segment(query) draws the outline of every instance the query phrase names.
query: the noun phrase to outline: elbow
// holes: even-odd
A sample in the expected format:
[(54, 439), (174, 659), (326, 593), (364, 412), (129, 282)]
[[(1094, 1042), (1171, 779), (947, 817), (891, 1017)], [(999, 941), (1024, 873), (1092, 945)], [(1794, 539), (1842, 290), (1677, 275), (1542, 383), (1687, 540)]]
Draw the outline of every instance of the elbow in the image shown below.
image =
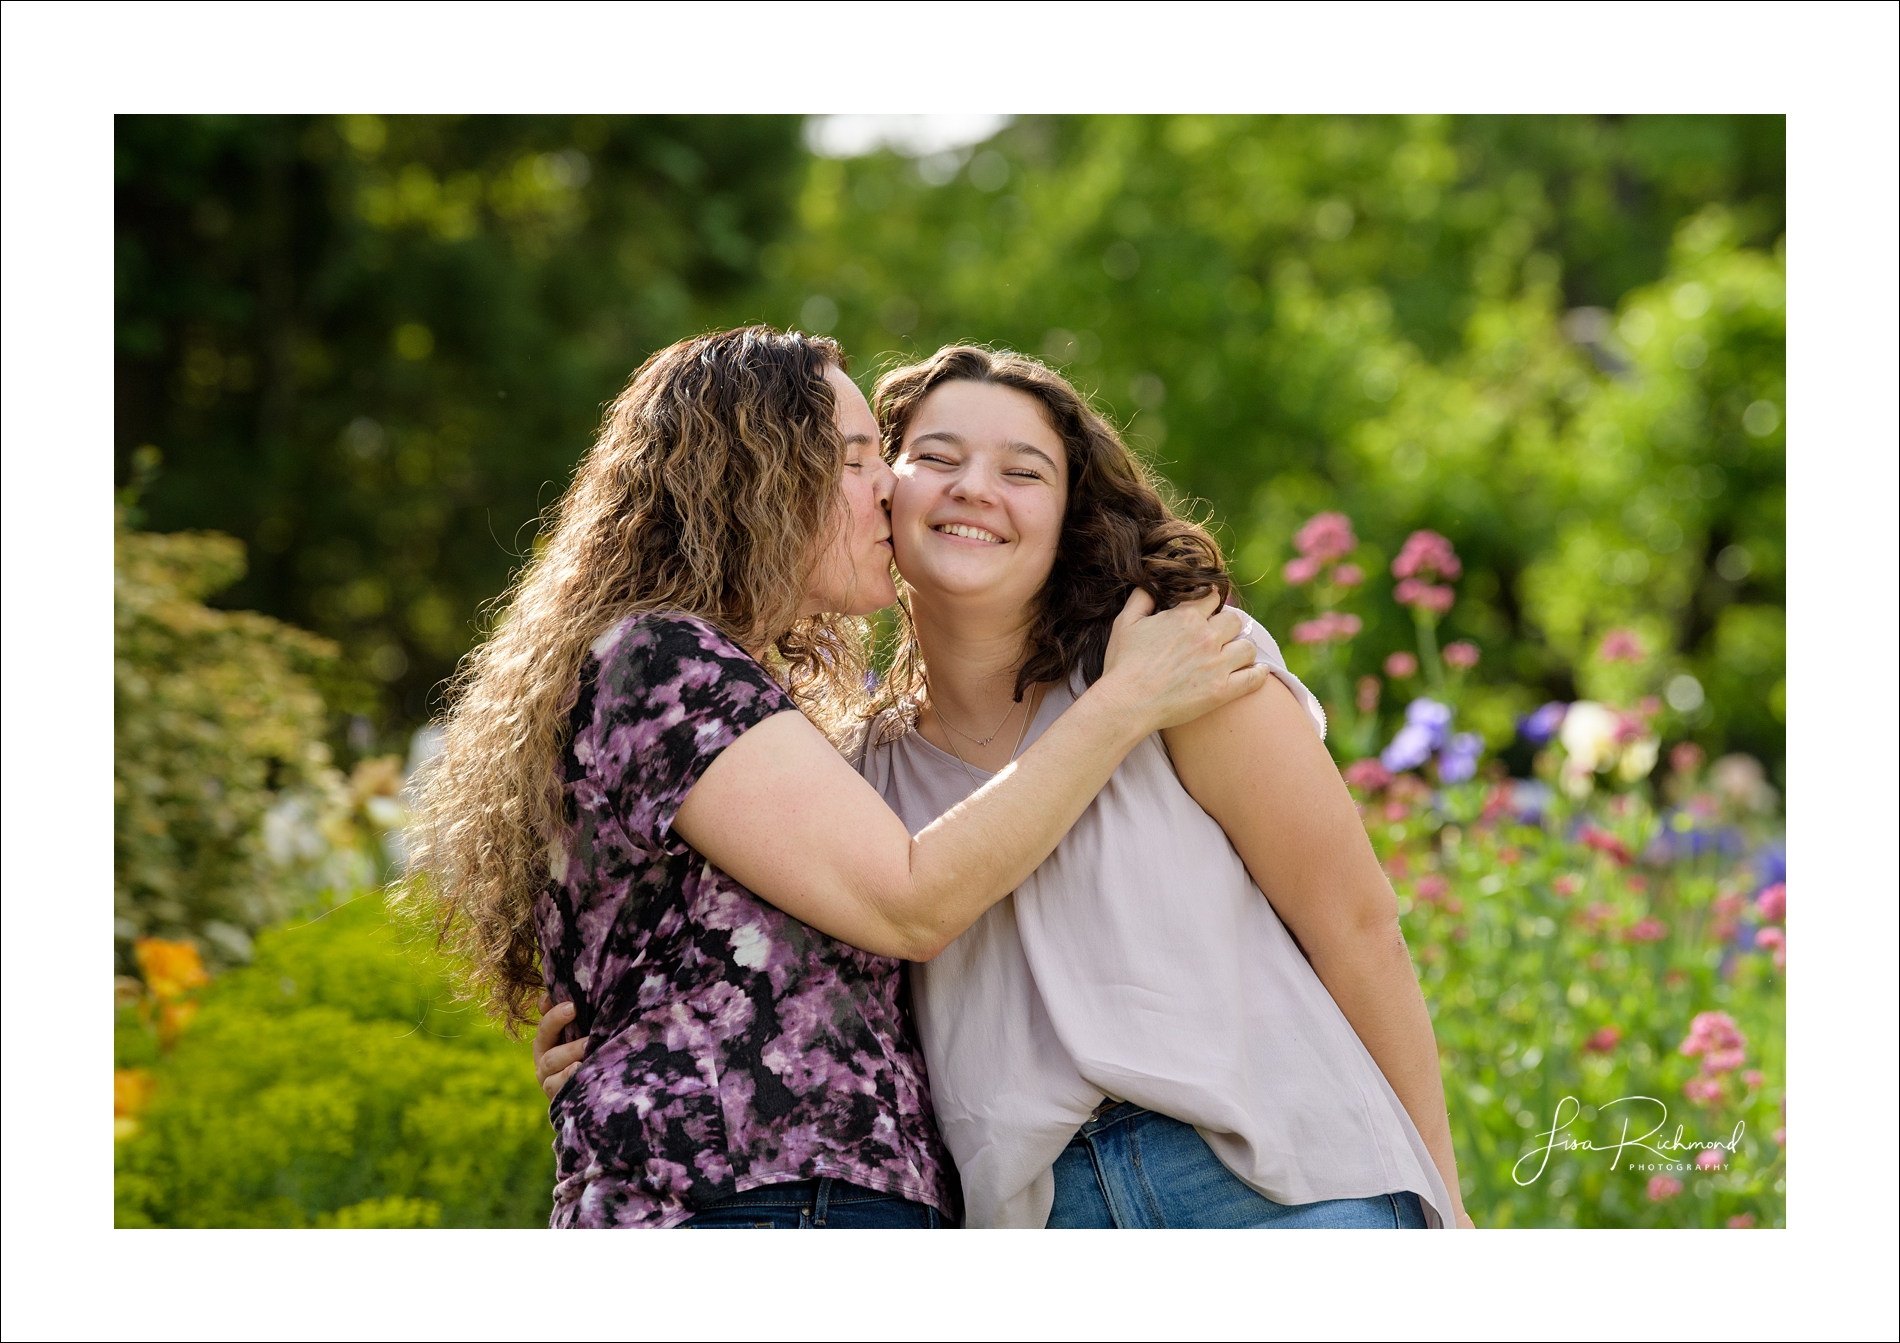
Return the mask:
[(899, 954), (901, 959), (920, 963), (932, 961), (946, 949), (952, 939), (943, 936), (937, 932), (918, 929), (910, 931), (903, 938), (904, 947)]

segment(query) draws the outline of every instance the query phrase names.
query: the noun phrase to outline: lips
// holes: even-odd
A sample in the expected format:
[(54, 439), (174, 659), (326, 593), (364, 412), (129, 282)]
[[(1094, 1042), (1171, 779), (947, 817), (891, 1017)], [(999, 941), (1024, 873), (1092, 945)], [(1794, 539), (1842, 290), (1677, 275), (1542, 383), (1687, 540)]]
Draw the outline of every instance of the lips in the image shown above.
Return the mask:
[(985, 529), (970, 524), (958, 523), (948, 523), (935, 526), (931, 529), (941, 534), (955, 536), (987, 544), (1005, 544), (1004, 539)]

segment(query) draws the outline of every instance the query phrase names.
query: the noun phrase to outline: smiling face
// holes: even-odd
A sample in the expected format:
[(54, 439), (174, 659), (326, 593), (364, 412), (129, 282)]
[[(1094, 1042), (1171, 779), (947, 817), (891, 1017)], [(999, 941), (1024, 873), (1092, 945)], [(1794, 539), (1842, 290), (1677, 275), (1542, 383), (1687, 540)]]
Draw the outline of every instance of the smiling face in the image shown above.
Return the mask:
[(894, 477), (880, 455), (877, 423), (862, 393), (845, 373), (834, 365), (825, 372), (836, 402), (838, 427), (844, 439), (844, 465), (841, 481), (841, 514), (838, 529), (811, 577), (800, 615), (830, 614), (865, 615), (891, 604), (897, 595), (890, 571), (892, 552), (889, 512)]
[(898, 460), (891, 521), (898, 567), (922, 604), (973, 598), (1001, 612), (1018, 613), (1033, 602), (1053, 568), (1067, 501), (1068, 467), (1062, 442), (1035, 397), (1011, 387), (972, 381), (951, 381), (930, 392), (909, 421)]

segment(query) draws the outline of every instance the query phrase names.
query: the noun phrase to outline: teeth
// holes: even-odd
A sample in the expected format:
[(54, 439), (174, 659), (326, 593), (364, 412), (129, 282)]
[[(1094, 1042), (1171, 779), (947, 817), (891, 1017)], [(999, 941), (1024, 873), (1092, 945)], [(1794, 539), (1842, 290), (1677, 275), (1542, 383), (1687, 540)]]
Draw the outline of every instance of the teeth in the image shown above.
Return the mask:
[(1004, 539), (985, 530), (964, 524), (945, 524), (934, 528), (940, 533), (962, 537), (992, 544), (1002, 544)]

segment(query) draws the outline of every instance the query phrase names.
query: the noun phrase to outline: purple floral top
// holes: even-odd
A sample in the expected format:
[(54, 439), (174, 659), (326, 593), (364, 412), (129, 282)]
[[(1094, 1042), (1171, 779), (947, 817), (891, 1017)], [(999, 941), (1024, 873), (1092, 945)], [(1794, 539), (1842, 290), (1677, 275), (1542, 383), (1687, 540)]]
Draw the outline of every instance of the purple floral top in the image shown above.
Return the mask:
[(746, 730), (794, 705), (763, 668), (704, 621), (680, 614), (649, 614), (624, 621), (596, 642), (583, 667), (564, 765), (569, 841), (550, 855), (550, 882), (534, 907), (545, 979), (554, 1001), (574, 1001), (578, 1012), (567, 1036), (588, 1035), (589, 1053), (552, 1104), (558, 1178), (551, 1224), (556, 1227), (665, 1227), (679, 1224), (706, 1202), (775, 1183), (829, 1176), (926, 1203), (954, 1217), (947, 1156), (935, 1125), (900, 961), (862, 952), (811, 928), (752, 894), (670, 832), (676, 812), (711, 762)]

